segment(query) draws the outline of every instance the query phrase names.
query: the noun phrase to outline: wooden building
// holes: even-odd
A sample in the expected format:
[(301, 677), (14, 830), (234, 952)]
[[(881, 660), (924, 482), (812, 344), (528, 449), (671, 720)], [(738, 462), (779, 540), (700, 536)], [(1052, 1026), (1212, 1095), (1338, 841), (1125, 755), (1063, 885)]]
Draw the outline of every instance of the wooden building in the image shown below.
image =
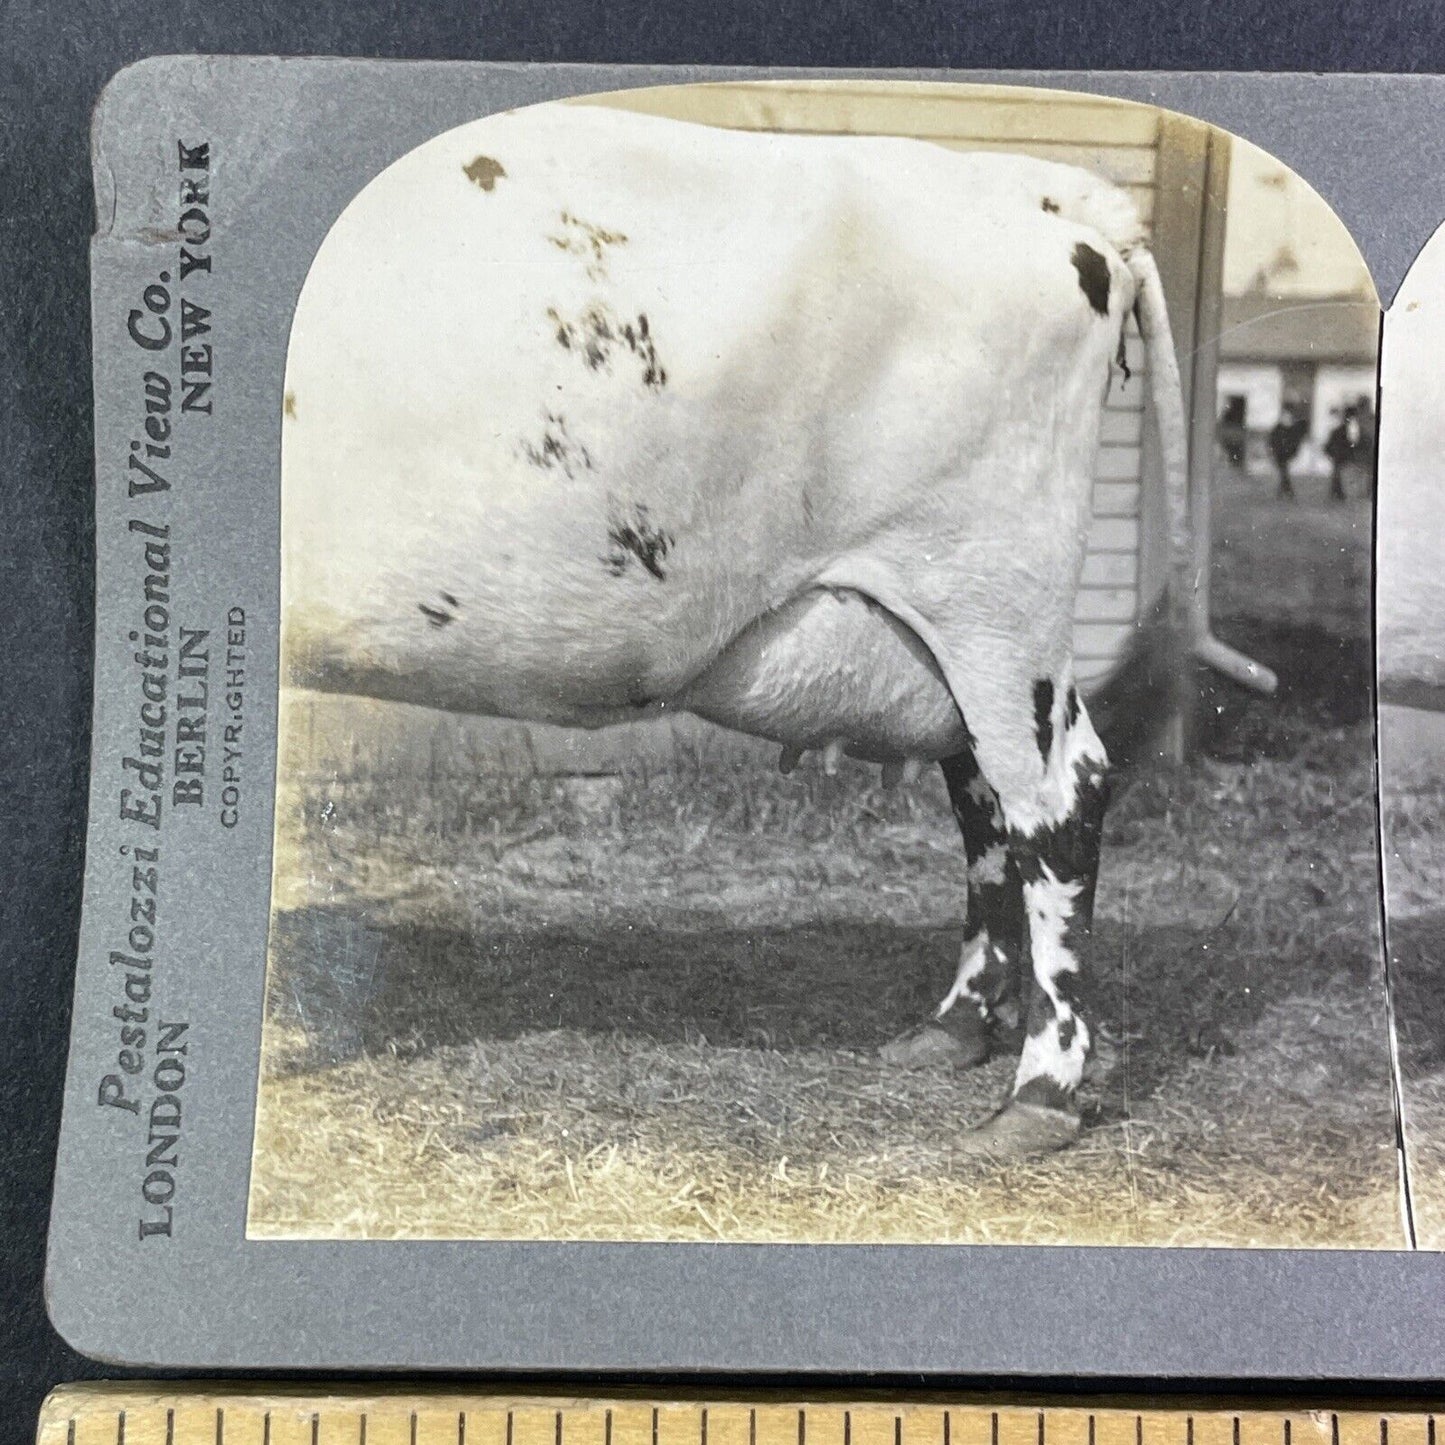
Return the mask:
[(1346, 406), (1361, 406), (1372, 416), (1375, 400), (1380, 310), (1374, 299), (1357, 294), (1315, 297), (1286, 304), (1266, 293), (1253, 292), (1224, 298), (1218, 378), (1219, 408), (1235, 400), (1247, 432), (1261, 441), (1289, 406), (1308, 423), (1306, 443), (1295, 463), (1296, 472), (1328, 474), (1329, 463), (1324, 450), (1326, 439)]

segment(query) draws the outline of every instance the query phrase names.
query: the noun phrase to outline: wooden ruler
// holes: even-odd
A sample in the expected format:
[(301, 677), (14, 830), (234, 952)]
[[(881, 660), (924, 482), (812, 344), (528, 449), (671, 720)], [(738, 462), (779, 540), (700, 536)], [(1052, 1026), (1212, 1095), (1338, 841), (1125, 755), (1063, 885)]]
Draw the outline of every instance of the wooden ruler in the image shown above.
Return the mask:
[(1317, 1409), (1204, 1401), (1167, 1406), (1058, 1399), (1033, 1403), (979, 1399), (652, 1399), (640, 1395), (582, 1398), (371, 1388), (305, 1388), (265, 1390), (198, 1386), (124, 1384), (63, 1386), (52, 1393), (42, 1409), (37, 1445), (1437, 1445), (1435, 1419), (1428, 1404)]

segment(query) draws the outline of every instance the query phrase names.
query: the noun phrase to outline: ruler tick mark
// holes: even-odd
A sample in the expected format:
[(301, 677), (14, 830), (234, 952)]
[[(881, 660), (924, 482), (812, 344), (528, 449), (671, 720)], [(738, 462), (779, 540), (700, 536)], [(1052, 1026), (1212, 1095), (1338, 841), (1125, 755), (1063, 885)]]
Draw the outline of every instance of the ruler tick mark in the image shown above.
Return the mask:
[[(320, 1425), (323, 1412), (328, 1420), (327, 1439), (337, 1445), (345, 1439), (344, 1418), (354, 1418), (359, 1430), (351, 1445), (368, 1445), (369, 1419), (365, 1394), (359, 1392), (350, 1399), (327, 1400), (320, 1396), (293, 1401), (274, 1431), (264, 1399), (224, 1393), (197, 1400), (153, 1398), (124, 1394), (54, 1422), (58, 1445), (84, 1445), (78, 1428), (82, 1417), (88, 1421), (86, 1434), (114, 1445), (139, 1445), (153, 1437), (156, 1445), (279, 1445), (293, 1436), (302, 1445), (322, 1445)], [(1028, 1403), (1010, 1406), (1010, 1441), (1002, 1441), (1001, 1410), (961, 1405), (960, 1435), (953, 1437), (952, 1405), (941, 1400), (923, 1407), (939, 1434), (933, 1435), (923, 1413), (909, 1406), (914, 1425), (905, 1432), (901, 1401), (895, 1401), (893, 1430), (883, 1445), (1018, 1445), (1029, 1407), (1035, 1410), (1035, 1429), (1024, 1445), (1064, 1445), (1066, 1435), (1087, 1437), (1086, 1445), (1112, 1445), (1099, 1436), (1097, 1414), (1076, 1406), (1055, 1410)], [(1242, 1400), (1238, 1411), (1207, 1408), (1203, 1415), (1169, 1409), (1158, 1413), (1151, 1402), (1150, 1428), (1145, 1432), (1142, 1408), (1136, 1408), (1131, 1445), (1206, 1445), (1227, 1421), (1230, 1429), (1222, 1445), (1313, 1445), (1346, 1445), (1340, 1412), (1300, 1413), (1305, 1433), (1296, 1442), (1289, 1408), (1250, 1409), (1250, 1440), (1244, 1440)], [(783, 1419), (790, 1408), (796, 1412), (796, 1438), (782, 1445), (868, 1445), (872, 1433), (887, 1419), (886, 1404), (878, 1400), (853, 1400), (864, 1411), (862, 1435), (854, 1433), (852, 1409), (845, 1396), (814, 1431), (810, 1430), (812, 1406), (792, 1399), (775, 1412)], [(630, 1440), (627, 1428), (614, 1430), (615, 1400), (599, 1399), (589, 1405), (586, 1424), (572, 1419), (576, 1407), (552, 1399), (533, 1414), (544, 1417), (547, 1403), (554, 1408), (551, 1445), (585, 1445), (584, 1435), (599, 1445), (649, 1445), (648, 1436)], [(446, 1408), (455, 1420), (455, 1445), (529, 1445), (517, 1439), (514, 1410), (503, 1407), (482, 1420), (481, 1434), (468, 1430), (471, 1396), (453, 1396), (446, 1407), (437, 1399), (427, 1405), (436, 1414), (427, 1436), (445, 1444), (452, 1434), (443, 1428)], [(746, 1440), (738, 1429), (738, 1445), (778, 1445), (777, 1440), (760, 1441), (756, 1406), (704, 1403), (706, 1396), (685, 1406), (698, 1411), (692, 1445), (726, 1445), (747, 1410)], [(1377, 1413), (1376, 1439), (1364, 1445), (1445, 1445), (1445, 1434), (1436, 1430), (1436, 1415), (1420, 1409), (1401, 1412), (1399, 1430), (1392, 1412)], [(420, 1395), (393, 1396), (384, 1413), (394, 1422), (409, 1411), (409, 1431), (395, 1445), (419, 1445)], [(661, 1442), (661, 1404), (651, 1407), (651, 1445), (688, 1445), (683, 1412), (675, 1409), (668, 1442)], [(1128, 1419), (1127, 1409), (1110, 1412), (1109, 1429), (1116, 1435)], [(1350, 1413), (1351, 1431), (1362, 1431), (1368, 1413)], [(605, 1418), (601, 1442), (593, 1433), (598, 1412)], [(505, 1440), (498, 1440), (495, 1424), (505, 1414)], [(839, 1414), (843, 1417), (838, 1436), (831, 1434)], [(261, 1411), (261, 1430), (256, 1430), (255, 1411)], [(164, 1413), (164, 1430), (154, 1430)], [(226, 1431), (228, 1413), (235, 1428)], [(297, 1431), (309, 1419), (309, 1430)], [(714, 1421), (713, 1408), (723, 1412)]]

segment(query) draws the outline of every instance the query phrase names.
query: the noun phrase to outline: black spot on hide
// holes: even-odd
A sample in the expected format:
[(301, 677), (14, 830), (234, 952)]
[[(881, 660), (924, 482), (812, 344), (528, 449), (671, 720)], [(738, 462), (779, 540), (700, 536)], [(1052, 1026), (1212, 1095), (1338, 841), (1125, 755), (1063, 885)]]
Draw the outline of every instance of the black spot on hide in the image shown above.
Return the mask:
[(1056, 824), (1026, 834), (1010, 829), (1009, 848), (1025, 885), (1043, 881), (1045, 865), (1058, 883), (1082, 885), (1064, 932), (1063, 945), (1077, 958), (1083, 958), (1091, 927), (1103, 825), (1110, 791), (1110, 781), (1107, 765), (1086, 758), (1078, 761), (1073, 768), (1074, 804), (1069, 814)]
[(578, 472), (594, 470), (592, 455), (586, 446), (571, 436), (564, 415), (546, 410), (542, 435), (538, 440), (523, 439), (519, 445), (522, 453), (533, 467), (543, 471), (560, 470), (569, 478), (576, 476)]
[(490, 157), (480, 154), (462, 168), (466, 177), (486, 193), (493, 190), (497, 179), (505, 177), (507, 173), (501, 163)]
[[(986, 928), (990, 947), (986, 968), (970, 985), (969, 996), (992, 1016), (1002, 1002), (1019, 999), (1025, 927), (1021, 877), (1011, 855), (1007, 853), (1002, 881), (971, 880), (967, 889), (964, 937), (971, 942)], [(977, 785), (983, 781), (971, 749), (941, 762), (954, 816), (959, 825), (970, 866), (995, 848), (1008, 846), (1008, 836), (996, 798), (991, 787), (981, 796)]]
[(1086, 881), (1097, 867), (1104, 815), (1110, 790), (1109, 770), (1106, 764), (1083, 757), (1073, 765), (1074, 803), (1069, 814), (1057, 823), (1029, 833), (1009, 829), (1009, 847), (1017, 856), (1024, 883), (1035, 883), (1043, 878), (1041, 864), (1046, 864), (1057, 879), (1064, 883)]
[(1110, 290), (1110, 275), (1107, 261), (1100, 253), (1084, 242), (1077, 242), (1073, 250), (1071, 260), (1078, 274), (1080, 287), (1093, 310), (1101, 316), (1107, 316)]
[(1058, 202), (1052, 198), (1045, 196), (1042, 200), (1041, 207), (1044, 212), (1051, 214), (1060, 214), (1060, 207)]
[(640, 503), (634, 505), (632, 519), (615, 519), (608, 528), (609, 550), (600, 558), (611, 576), (620, 577), (626, 573), (634, 560), (658, 581), (664, 581), (667, 575), (663, 564), (673, 545), (673, 536), (651, 524), (648, 507)]
[(642, 364), (642, 381), (645, 388), (658, 391), (666, 384), (667, 376), (665, 368), (661, 365), (650, 332), (650, 326), (646, 313), (639, 313), (635, 323), (623, 323), (619, 329), (622, 339), (632, 353)]
[(1034, 683), (1033, 696), (1034, 714), (1037, 745), (1046, 766), (1051, 753), (1054, 733), (1052, 718), (1054, 699), (1054, 685), (1050, 679), (1039, 679)]
[(667, 383), (667, 372), (660, 360), (646, 313), (639, 313), (634, 320), (623, 320), (607, 306), (599, 303), (590, 306), (572, 321), (562, 317), (555, 308), (548, 308), (546, 314), (554, 329), (554, 338), (562, 349), (577, 352), (589, 370), (611, 372), (614, 354), (624, 349), (640, 364), (642, 385), (648, 390), (660, 391)]
[(609, 249), (627, 244), (629, 238), (624, 233), (602, 227), (564, 210), (559, 213), (560, 229), (546, 238), (558, 249), (582, 260), (589, 279), (604, 280), (607, 270), (606, 263)]

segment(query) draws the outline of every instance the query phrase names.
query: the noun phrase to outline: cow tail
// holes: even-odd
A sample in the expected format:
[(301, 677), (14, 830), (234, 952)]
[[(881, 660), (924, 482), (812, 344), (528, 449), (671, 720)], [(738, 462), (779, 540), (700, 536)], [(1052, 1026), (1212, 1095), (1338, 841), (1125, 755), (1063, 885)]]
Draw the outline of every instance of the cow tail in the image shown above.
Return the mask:
[(1136, 284), (1136, 315), (1145, 345), (1164, 476), (1170, 559), (1168, 594), (1169, 629), (1184, 655), (1177, 663), (1183, 673), (1185, 658), (1195, 657), (1250, 689), (1270, 695), (1277, 687), (1277, 677), (1267, 668), (1229, 647), (1210, 633), (1208, 617), (1196, 601), (1199, 588), (1199, 570), (1208, 563), (1196, 555), (1190, 512), (1187, 425), (1180, 372), (1162, 285), (1155, 259), (1149, 251), (1139, 246), (1126, 260)]
[(1181, 641), (1192, 648), (1201, 630), (1193, 601), (1197, 586), (1196, 565), (1188, 495), (1188, 438), (1180, 372), (1160, 277), (1153, 255), (1142, 247), (1132, 253), (1127, 262), (1136, 284), (1135, 312), (1146, 350), (1151, 392), (1159, 439), (1165, 492), (1170, 565), (1168, 589), (1170, 619)]

